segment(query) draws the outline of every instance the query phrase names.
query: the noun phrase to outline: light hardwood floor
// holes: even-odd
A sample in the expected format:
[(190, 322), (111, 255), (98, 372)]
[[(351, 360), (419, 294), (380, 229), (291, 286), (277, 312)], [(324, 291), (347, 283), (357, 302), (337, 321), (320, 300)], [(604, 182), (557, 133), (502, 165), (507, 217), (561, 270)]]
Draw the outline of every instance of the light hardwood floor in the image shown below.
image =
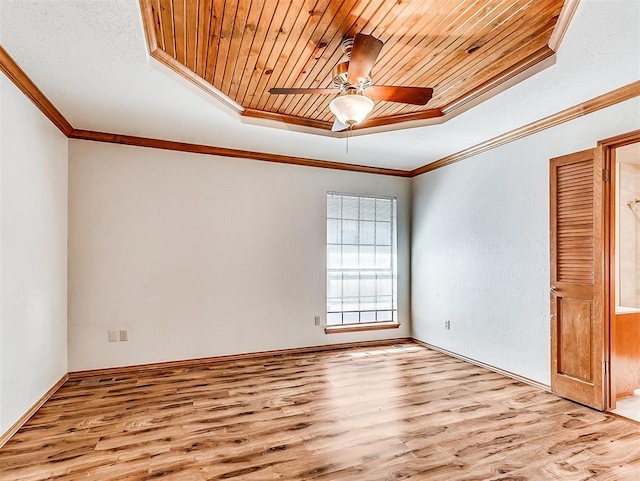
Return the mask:
[(111, 377), (106, 376), (68, 381), (0, 451), (0, 480), (134, 480), (163, 479), (184, 481), (230, 479), (235, 480), (442, 480), (640, 480), (640, 425), (577, 405), (532, 387), (415, 344), (408, 344), (249, 359), (243, 361), (211, 363), (189, 368), (156, 370)]

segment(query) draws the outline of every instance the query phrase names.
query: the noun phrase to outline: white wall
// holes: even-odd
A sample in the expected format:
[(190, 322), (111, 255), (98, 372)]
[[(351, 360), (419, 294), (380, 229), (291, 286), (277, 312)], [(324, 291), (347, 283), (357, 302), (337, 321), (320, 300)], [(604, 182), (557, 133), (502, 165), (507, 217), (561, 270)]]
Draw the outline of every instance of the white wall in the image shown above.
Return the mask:
[[(546, 384), (550, 384), (549, 225), (549, 158), (597, 146), (598, 140), (640, 128), (640, 100), (636, 98), (415, 178), (413, 186), (412, 255), (412, 317), (414, 337), (428, 343)], [(444, 320), (451, 320), (451, 330), (444, 330)]]
[(67, 372), (67, 330), (66, 321), (67, 297), (67, 186), (68, 140), (4, 75), (0, 75), (0, 308), (0, 433), (4, 433)]
[[(410, 179), (347, 172), (72, 140), (69, 158), (69, 371), (153, 362), (405, 336), (409, 336), (409, 253)], [(314, 325), (314, 315), (325, 317), (325, 235), (327, 191), (392, 195), (398, 197), (399, 237), (399, 308), (400, 329), (348, 334), (324, 334), (323, 328)], [(129, 329), (129, 342), (108, 343), (108, 330)]]

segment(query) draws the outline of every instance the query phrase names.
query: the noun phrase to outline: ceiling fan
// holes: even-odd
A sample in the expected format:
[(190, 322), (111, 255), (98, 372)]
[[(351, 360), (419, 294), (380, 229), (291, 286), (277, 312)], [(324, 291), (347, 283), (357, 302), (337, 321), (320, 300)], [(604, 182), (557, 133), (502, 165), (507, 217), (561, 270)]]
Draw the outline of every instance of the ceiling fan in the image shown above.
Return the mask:
[(372, 99), (416, 105), (426, 105), (433, 95), (433, 89), (426, 87), (394, 86), (381, 86), (373, 85), (370, 76), (370, 72), (383, 46), (383, 42), (373, 36), (364, 34), (358, 34), (353, 38), (348, 38), (342, 41), (342, 49), (345, 55), (335, 68), (332, 88), (271, 88), (268, 93), (275, 94), (304, 94), (327, 95), (334, 94), (337, 90), (340, 95), (331, 101), (329, 108), (337, 116), (331, 131), (340, 131), (351, 128), (364, 120), (374, 107), (374, 103)]

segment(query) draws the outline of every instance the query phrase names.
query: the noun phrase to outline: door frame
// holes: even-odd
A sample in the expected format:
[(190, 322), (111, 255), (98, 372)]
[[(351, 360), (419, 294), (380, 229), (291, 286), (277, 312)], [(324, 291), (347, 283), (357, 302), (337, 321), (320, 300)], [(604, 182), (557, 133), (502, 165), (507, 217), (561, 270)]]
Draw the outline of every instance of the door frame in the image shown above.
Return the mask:
[(636, 143), (640, 143), (640, 130), (638, 130), (605, 139), (598, 142), (598, 147), (602, 149), (604, 167), (609, 171), (609, 182), (604, 182), (604, 213), (605, 231), (604, 268), (605, 282), (604, 303), (605, 347), (604, 356), (607, 368), (605, 378), (606, 385), (605, 392), (605, 405), (607, 410), (615, 408), (616, 398), (612, 381), (611, 366), (616, 353), (616, 347), (612, 341), (615, 337), (615, 315), (616, 301), (615, 297), (616, 289), (615, 263), (616, 255), (615, 247), (616, 231), (616, 219), (615, 190), (617, 183), (616, 175), (615, 150), (617, 148)]

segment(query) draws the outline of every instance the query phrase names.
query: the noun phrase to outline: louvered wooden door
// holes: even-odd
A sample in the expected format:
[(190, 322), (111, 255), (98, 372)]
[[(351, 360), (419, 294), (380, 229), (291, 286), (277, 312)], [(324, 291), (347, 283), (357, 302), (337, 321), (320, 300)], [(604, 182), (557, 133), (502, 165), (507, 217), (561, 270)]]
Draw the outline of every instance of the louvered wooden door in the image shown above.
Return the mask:
[(601, 410), (605, 408), (605, 384), (604, 261), (603, 162), (602, 149), (594, 149), (552, 159), (550, 167), (551, 226), (551, 308), (552, 312), (551, 353), (552, 366), (551, 379), (553, 393)]

